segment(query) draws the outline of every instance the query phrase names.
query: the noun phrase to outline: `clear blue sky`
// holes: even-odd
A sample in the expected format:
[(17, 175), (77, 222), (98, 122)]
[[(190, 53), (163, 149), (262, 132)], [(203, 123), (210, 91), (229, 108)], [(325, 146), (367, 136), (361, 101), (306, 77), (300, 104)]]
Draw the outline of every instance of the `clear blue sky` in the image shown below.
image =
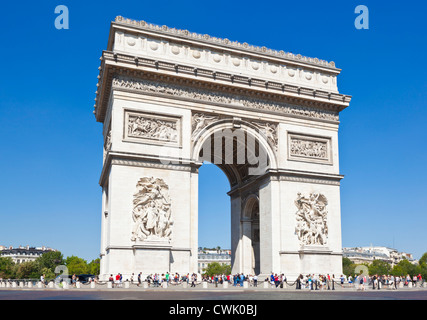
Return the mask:
[[(95, 1), (45, 0), (39, 1), (2, 1), (0, 25), (1, 38), (0, 123), (0, 245), (14, 245), (49, 246), (60, 250), (66, 256), (75, 255), (91, 260), (98, 257), (100, 244), (101, 190), (98, 184), (102, 163), (102, 127), (92, 115), (101, 52), (106, 48), (110, 22), (117, 15), (251, 44), (336, 62), (337, 66), (343, 70), (338, 79), (339, 92), (353, 96), (351, 106), (341, 113), (340, 140), (340, 172), (345, 175), (341, 189), (343, 246), (359, 246), (368, 245), (389, 246), (412, 253), (418, 258), (427, 250), (427, 186), (427, 110), (427, 29), (426, 25), (427, 3), (419, 1), (273, 1)], [(211, 164), (200, 170), (200, 234), (199, 245), (230, 247), (230, 218), (227, 180), (224, 174)], [(57, 5), (67, 5), (70, 16), (70, 30), (57, 30), (54, 25), (55, 15), (54, 10)], [(367, 5), (370, 15), (370, 30), (357, 30), (354, 25), (356, 5)], [(218, 233), (211, 225), (222, 223), (224, 232)]]

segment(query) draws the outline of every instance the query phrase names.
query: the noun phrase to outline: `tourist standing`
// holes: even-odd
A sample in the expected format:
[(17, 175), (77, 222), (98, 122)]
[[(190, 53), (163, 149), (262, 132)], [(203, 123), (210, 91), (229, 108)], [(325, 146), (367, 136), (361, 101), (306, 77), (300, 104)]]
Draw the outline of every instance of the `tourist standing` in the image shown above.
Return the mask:
[(45, 287), (45, 274), (42, 274), (40, 278), (41, 284), (42, 282), (43, 287)]
[(191, 277), (191, 287), (195, 287), (195, 283), (196, 279), (194, 272)]

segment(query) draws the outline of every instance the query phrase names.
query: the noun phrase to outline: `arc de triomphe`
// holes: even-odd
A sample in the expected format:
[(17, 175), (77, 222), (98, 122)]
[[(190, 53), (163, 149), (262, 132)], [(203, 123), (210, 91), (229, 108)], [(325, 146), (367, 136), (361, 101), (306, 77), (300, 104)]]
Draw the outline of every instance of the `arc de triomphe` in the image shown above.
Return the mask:
[(111, 274), (121, 273), (126, 277), (133, 273), (192, 273), (198, 271), (198, 169), (204, 161), (210, 161), (222, 169), (230, 181), (232, 273), (258, 274), (283, 273), (289, 277), (309, 273), (342, 274), (340, 187), (338, 148), (339, 113), (350, 104), (351, 97), (337, 92), (337, 77), (340, 72), (334, 63), (195, 33), (118, 17), (111, 24), (107, 50), (102, 52), (94, 110), (96, 121), (103, 123), (104, 148), (103, 165), (99, 183), (102, 188), (101, 279), (105, 279)]

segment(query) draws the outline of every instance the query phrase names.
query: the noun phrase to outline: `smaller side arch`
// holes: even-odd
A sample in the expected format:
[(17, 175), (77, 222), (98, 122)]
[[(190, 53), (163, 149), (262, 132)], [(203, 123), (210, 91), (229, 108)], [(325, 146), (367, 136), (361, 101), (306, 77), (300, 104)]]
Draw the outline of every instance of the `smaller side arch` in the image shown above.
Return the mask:
[[(252, 193), (244, 199), (244, 203), (242, 213), (242, 218), (244, 219), (253, 220), (259, 217), (259, 198), (256, 194)], [(258, 208), (258, 217), (255, 217), (254, 214), (257, 210)]]

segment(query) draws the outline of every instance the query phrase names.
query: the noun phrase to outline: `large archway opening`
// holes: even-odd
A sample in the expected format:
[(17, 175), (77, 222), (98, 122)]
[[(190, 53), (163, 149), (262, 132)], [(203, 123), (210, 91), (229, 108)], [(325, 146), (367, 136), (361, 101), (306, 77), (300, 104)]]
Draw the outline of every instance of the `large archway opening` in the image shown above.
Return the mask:
[(215, 165), (209, 162), (205, 162), (199, 169), (199, 179), (198, 224), (198, 232), (199, 236), (198, 241), (199, 247), (204, 248), (212, 248), (231, 249), (231, 240), (230, 236), (231, 230), (230, 209), (230, 200), (227, 194), (230, 188), (228, 180), (225, 174)]
[[(207, 128), (205, 134), (200, 135), (194, 149), (197, 161), (204, 164), (199, 168), (199, 247), (202, 242), (211, 243), (217, 241), (224, 244), (229, 244), (231, 252), (232, 273), (261, 274), (261, 249), (262, 235), (260, 231), (260, 209), (259, 192), (271, 162), (266, 140), (259, 131), (244, 126), (234, 127), (232, 123), (219, 123)], [(220, 194), (227, 187), (228, 200)], [(228, 186), (224, 185), (224, 176), (220, 172), (221, 170), (228, 180)], [(228, 206), (223, 203), (228, 201)], [(212, 229), (216, 231), (212, 235)]]

